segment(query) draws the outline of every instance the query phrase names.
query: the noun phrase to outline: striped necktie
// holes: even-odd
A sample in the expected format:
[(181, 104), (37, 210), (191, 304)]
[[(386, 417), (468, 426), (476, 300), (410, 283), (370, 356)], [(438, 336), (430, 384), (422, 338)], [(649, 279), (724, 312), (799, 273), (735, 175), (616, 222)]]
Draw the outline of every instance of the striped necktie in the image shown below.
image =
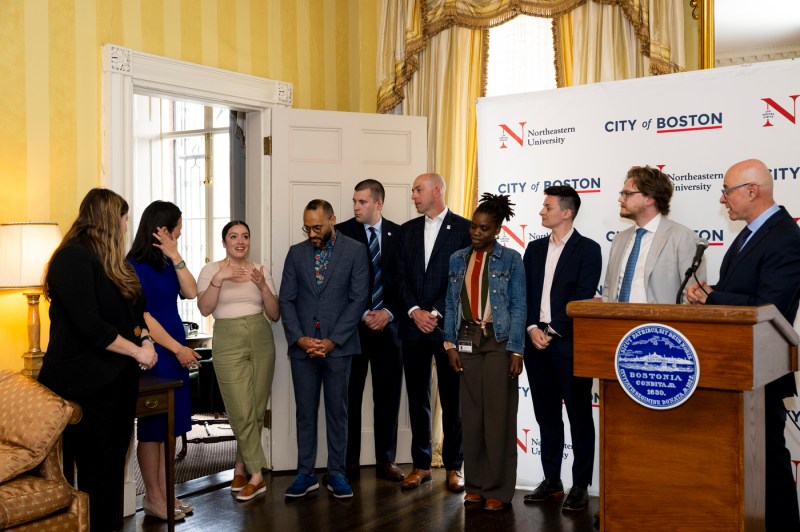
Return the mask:
[(629, 302), (633, 279), (641, 244), (642, 237), (647, 233), (647, 230), (643, 228), (638, 228), (636, 231), (636, 235), (633, 247), (628, 258), (619, 294), (618, 301), (621, 302)]
[(369, 227), (370, 236), (369, 239), (369, 247), (370, 257), (373, 268), (373, 285), (371, 303), (371, 310), (379, 310), (383, 308), (383, 301), (382, 297), (383, 291), (382, 276), (380, 263), (381, 255), (380, 245), (377, 236), (377, 230), (373, 227)]

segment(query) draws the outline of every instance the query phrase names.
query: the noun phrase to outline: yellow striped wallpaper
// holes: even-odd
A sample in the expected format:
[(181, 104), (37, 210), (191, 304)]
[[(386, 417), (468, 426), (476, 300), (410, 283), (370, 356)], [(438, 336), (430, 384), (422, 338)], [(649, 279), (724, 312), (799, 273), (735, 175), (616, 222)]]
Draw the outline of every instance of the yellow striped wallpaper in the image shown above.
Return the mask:
[[(110, 43), (152, 54), (293, 83), (295, 108), (367, 112), (375, 112), (377, 31), (380, 5), (377, 0), (1, 0), (0, 5), (0, 117), (0, 222), (23, 221), (56, 221), (64, 233), (75, 216), (78, 203), (89, 188), (100, 185), (101, 135), (101, 45)], [(0, 292), (0, 369), (21, 369), (20, 355), (27, 349), (25, 300), (20, 291)], [(46, 349), (48, 333), (47, 304), (42, 302), (42, 346)]]

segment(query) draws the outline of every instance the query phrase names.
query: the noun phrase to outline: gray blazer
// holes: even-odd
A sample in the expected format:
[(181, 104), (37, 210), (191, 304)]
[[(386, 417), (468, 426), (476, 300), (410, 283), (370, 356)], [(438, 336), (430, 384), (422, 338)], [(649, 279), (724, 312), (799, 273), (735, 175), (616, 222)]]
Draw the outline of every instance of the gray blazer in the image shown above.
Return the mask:
[[(686, 270), (690, 267), (695, 254), (698, 237), (694, 231), (663, 216), (653, 239), (645, 264), (645, 291), (648, 303), (659, 304), (671, 304), (675, 302), (676, 296), (684, 277)], [(635, 234), (636, 226), (634, 225), (617, 234), (613, 240), (604, 282), (602, 301), (617, 301), (619, 289), (619, 279), (624, 271), (624, 254), (630, 240)], [(696, 274), (699, 279), (706, 279), (706, 263), (704, 258)]]
[[(323, 284), (318, 287), (314, 270), (314, 249), (309, 240), (291, 246), (285, 261), (279, 297), (282, 321), (288, 345), (289, 356), (303, 358), (308, 355), (296, 343), (302, 336), (327, 338), (337, 344), (328, 357), (348, 356), (361, 352), (358, 326), (367, 301), (370, 281), (367, 251), (365, 246), (337, 231), (335, 244), (326, 272)], [(319, 323), (319, 334), (317, 334), (317, 323)]]

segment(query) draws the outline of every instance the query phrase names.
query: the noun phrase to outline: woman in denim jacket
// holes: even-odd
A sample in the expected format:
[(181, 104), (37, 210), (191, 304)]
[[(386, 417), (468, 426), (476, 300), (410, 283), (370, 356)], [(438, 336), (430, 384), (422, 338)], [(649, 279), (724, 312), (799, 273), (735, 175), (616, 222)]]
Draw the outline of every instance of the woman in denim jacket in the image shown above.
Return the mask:
[(525, 273), (520, 253), (496, 244), (503, 220), (509, 220), (514, 214), (508, 196), (484, 193), (473, 216), (470, 231), (472, 245), (456, 252), (450, 257), (445, 316), (445, 346), (451, 367), (462, 376), (461, 384), (462, 422), (465, 470), (465, 503), (483, 503), (485, 510), (501, 510), (514, 496), (517, 460), (516, 441), (516, 421), (518, 398), (518, 377), (522, 370), (525, 335), (526, 305)]

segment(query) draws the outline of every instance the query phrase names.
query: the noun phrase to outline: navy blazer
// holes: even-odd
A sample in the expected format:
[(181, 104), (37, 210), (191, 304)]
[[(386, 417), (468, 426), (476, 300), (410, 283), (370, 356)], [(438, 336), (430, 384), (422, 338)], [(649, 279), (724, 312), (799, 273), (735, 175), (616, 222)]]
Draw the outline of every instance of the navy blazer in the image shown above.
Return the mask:
[(399, 273), (402, 310), (401, 333), (416, 335), (421, 334), (408, 315), (408, 311), (415, 306), (428, 311), (436, 309), (441, 316), (439, 320), (439, 330), (442, 327), (449, 274), (449, 258), (455, 251), (465, 248), (471, 244), (469, 235), (470, 221), (448, 210), (438, 233), (427, 268), (425, 268), (424, 239), (425, 217), (420, 216), (408, 221), (402, 225), (402, 245), (397, 258)]
[(779, 211), (769, 218), (751, 237), (743, 249), (735, 258), (731, 258), (732, 248), (728, 249), (723, 259), (720, 270), (720, 278), (707, 299), (707, 304), (749, 306), (773, 304), (792, 325), (797, 313), (800, 296), (800, 227), (782, 206)]
[(304, 358), (308, 355), (296, 342), (302, 337), (315, 337), (317, 321), (320, 325), (319, 338), (329, 338), (336, 346), (327, 356), (331, 357), (355, 355), (361, 352), (358, 327), (368, 297), (369, 277), (368, 255), (365, 246), (338, 232), (322, 286), (317, 285), (314, 269), (314, 249), (309, 239), (291, 246), (286, 258), (281, 283), (279, 299), (283, 325), (288, 345), (289, 357)]
[[(566, 306), (571, 301), (591, 299), (595, 296), (600, 278), (602, 266), (601, 248), (598, 243), (575, 231), (566, 243), (557, 263), (550, 293), (551, 319), (550, 326), (566, 340), (572, 342), (573, 320), (566, 314)], [(523, 261), (525, 267), (527, 288), (527, 305), (528, 313), (526, 328), (539, 322), (540, 310), (544, 279), (544, 273), (550, 235), (529, 242), (525, 251)], [(526, 346), (532, 348), (529, 338)]]
[[(381, 225), (381, 256), (380, 261), (383, 286), (383, 305), (397, 319), (403, 312), (400, 306), (398, 297), (397, 266), (396, 258), (398, 247), (401, 243), (401, 226), (383, 217)], [(368, 237), (363, 223), (358, 222), (354, 217), (335, 226), (337, 232), (344, 234), (366, 246), (368, 259), (369, 255)], [(371, 259), (369, 263), (370, 276), (367, 303), (364, 310), (370, 309), (372, 305), (371, 297), (373, 288), (374, 273)]]

